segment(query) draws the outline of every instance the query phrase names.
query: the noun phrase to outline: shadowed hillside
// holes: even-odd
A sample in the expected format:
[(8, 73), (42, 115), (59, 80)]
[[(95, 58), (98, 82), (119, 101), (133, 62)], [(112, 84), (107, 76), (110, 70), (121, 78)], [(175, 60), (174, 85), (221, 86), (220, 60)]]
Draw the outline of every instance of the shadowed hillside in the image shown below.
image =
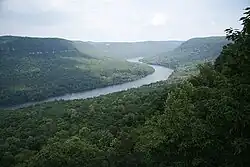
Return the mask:
[(115, 84), (123, 83), (141, 78), (155, 71), (150, 67), (145, 65), (129, 63), (125, 61), (121, 61), (91, 56), (89, 50), (87, 55), (77, 49), (72, 41), (62, 39), (46, 38), (12, 37), (14, 36), (4, 36), (0, 38), (0, 106), (8, 106), (33, 101), (39, 101), (50, 97), (97, 88)]

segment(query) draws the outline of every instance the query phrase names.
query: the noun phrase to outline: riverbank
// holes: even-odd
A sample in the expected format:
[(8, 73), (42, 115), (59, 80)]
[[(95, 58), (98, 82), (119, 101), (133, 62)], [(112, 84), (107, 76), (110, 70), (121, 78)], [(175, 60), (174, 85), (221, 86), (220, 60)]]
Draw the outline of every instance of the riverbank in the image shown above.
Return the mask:
[[(55, 101), (59, 100), (63, 100), (68, 101), (66, 100), (84, 99), (96, 97), (116, 92), (118, 92), (126, 90), (133, 88), (137, 88), (141, 86), (153, 83), (160, 81), (167, 80), (170, 75), (172, 74), (173, 70), (162, 66), (156, 65), (148, 65), (154, 68), (155, 72), (143, 78), (133, 81), (117, 85), (114, 85), (102, 88), (97, 88), (92, 90), (76, 93), (66, 94), (62, 96), (59, 96), (47, 99), (42, 101), (36, 102), (32, 102), (14, 106), (13, 107), (9, 107), (6, 109), (14, 109), (23, 108), (38, 104), (42, 104), (42, 103)], [(139, 58), (128, 59), (127, 61), (135, 63), (140, 63), (147, 64), (139, 61), (142, 57), (137, 57)]]

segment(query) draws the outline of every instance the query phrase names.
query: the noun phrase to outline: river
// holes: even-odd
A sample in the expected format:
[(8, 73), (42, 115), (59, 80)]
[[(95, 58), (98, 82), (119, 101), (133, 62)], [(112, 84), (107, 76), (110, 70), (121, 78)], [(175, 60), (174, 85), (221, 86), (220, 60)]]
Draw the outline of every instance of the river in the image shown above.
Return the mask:
[[(141, 86), (153, 83), (164, 80), (167, 80), (173, 71), (173, 70), (170, 69), (162, 66), (156, 65), (148, 65), (155, 69), (154, 73), (147, 76), (138, 80), (121, 84), (117, 85), (110, 86), (102, 88), (99, 88), (87, 91), (76, 93), (68, 94), (61, 96), (50, 98), (46, 100), (38, 102), (33, 102), (27, 103), (13, 107), (9, 108), (12, 109), (22, 108), (38, 104), (59, 100), (68, 100), (81, 99), (85, 99), (99, 96), (121, 91), (126, 90), (133, 88), (137, 88)], [(139, 61), (143, 57), (138, 57), (131, 59), (127, 59), (127, 61), (137, 63), (143, 63)]]

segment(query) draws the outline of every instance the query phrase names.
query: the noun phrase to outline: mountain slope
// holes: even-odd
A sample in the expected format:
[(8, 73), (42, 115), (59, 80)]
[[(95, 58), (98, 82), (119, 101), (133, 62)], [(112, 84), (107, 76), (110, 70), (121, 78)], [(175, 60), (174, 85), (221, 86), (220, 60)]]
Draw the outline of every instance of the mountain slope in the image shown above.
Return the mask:
[(224, 45), (228, 44), (230, 42), (225, 39), (225, 37), (206, 37), (202, 38), (194, 38), (187, 41), (181, 44), (180, 46), (173, 50), (165, 53), (163, 53), (153, 57), (145, 58), (143, 61), (148, 63), (161, 65), (175, 69), (177, 67), (184, 64), (196, 63), (208, 61), (215, 60), (216, 57), (218, 57)]
[[(9, 54), (12, 56), (22, 56), (22, 54), (29, 55), (37, 55), (48, 56), (54, 54), (59, 54), (63, 55), (64, 53), (73, 52), (78, 52), (73, 54), (80, 54), (75, 46), (73, 42), (68, 40), (56, 38), (35, 38), (27, 37), (7, 36), (3, 36), (1, 37), (0, 38), (0, 48), (1, 54)], [(84, 53), (81, 54), (82, 57), (90, 58), (92, 57)]]
[(189, 78), (187, 82), (170, 85), (162, 82), (142, 87), (91, 99), (70, 101), (66, 102), (59, 101), (11, 111), (4, 110), (0, 112), (0, 162), (2, 167), (77, 167), (81, 166), (94, 167), (162, 167), (168, 166), (177, 167), (250, 167), (250, 73), (250, 8), (247, 8), (246, 17), (242, 18), (244, 28), (240, 31), (228, 30), (227, 38), (234, 42), (224, 47), (221, 54), (216, 60), (214, 64), (206, 64), (200, 67), (197, 75)]
[[(135, 166), (150, 167), (175, 166), (180, 163), (187, 167), (212, 166), (249, 166), (250, 162), (248, 157), (250, 152), (249, 143), (250, 138), (249, 133), (249, 94), (250, 90), (249, 81), (243, 85), (239, 84), (234, 85), (235, 80), (239, 81), (243, 78), (239, 72), (236, 79), (215, 70), (213, 66), (203, 66), (196, 77), (189, 78), (189, 82), (170, 85), (163, 82), (153, 84), (139, 88), (85, 100), (77, 100), (65, 102), (61, 101), (48, 103), (13, 111), (0, 111), (0, 124), (2, 140), (1, 163), (4, 167), (13, 165), (18, 166), (35, 167), (60, 166), (65, 163), (64, 167), (81, 166), (100, 167), (112, 166), (116, 167), (123, 166)], [(218, 58), (216, 65), (222, 67), (228, 65), (227, 61), (223, 62)], [(244, 67), (250, 67), (250, 62), (245, 62)], [(247, 76), (243, 76), (249, 80), (249, 71)], [(227, 71), (235, 71), (235, 68)]]
[(105, 59), (97, 58), (81, 52), (77, 49), (72, 41), (61, 39), (36, 38), (20, 37), (4, 36), (0, 38), (0, 106), (8, 106), (33, 101), (43, 100), (49, 97), (61, 95), (68, 93), (82, 91), (105, 86), (122, 83), (133, 80), (135, 80), (153, 72), (151, 67), (140, 64), (135, 64), (124, 61), (120, 61), (109, 59)]
[(94, 45), (93, 42), (88, 42), (78, 41), (74, 41), (73, 43), (76, 49), (83, 53), (90, 55), (94, 57), (102, 58), (106, 57), (110, 57), (108, 53), (106, 53), (99, 48)]
[(104, 55), (108, 55), (115, 58), (125, 58), (142, 57), (146, 57), (153, 56), (160, 53), (165, 52), (172, 50), (177, 47), (183, 42), (181, 41), (147, 41), (143, 42), (92, 42), (91, 44), (100, 51), (102, 51)]

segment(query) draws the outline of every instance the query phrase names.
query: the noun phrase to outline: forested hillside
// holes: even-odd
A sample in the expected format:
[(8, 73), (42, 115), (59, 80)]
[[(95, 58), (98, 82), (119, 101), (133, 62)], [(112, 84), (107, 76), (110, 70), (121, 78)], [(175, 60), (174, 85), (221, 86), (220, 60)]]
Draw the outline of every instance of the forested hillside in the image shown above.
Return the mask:
[(230, 42), (224, 37), (206, 37), (204, 38), (194, 38), (187, 41), (183, 43), (178, 47), (171, 51), (163, 53), (147, 58), (146, 57), (143, 61), (148, 63), (161, 65), (174, 69), (181, 65), (202, 63), (206, 61), (216, 60), (214, 58), (218, 57), (224, 45), (228, 44)]
[(202, 64), (206, 62), (213, 62), (219, 55), (222, 50), (223, 46), (229, 43), (230, 41), (225, 38), (227, 37), (206, 37), (204, 38), (193, 38), (181, 44), (180, 46), (173, 50), (168, 52), (162, 53), (158, 55), (150, 57), (145, 58), (141, 61), (151, 64), (156, 64), (160, 65), (165, 66), (174, 70), (173, 74), (170, 76), (169, 80), (174, 83), (186, 79), (192, 75), (196, 75), (198, 72), (197, 65)]
[(94, 42), (88, 42), (78, 41), (74, 41), (73, 43), (74, 45), (80, 52), (91, 55), (91, 56), (101, 58), (105, 57), (108, 58), (112, 57), (111, 55), (100, 48), (96, 47), (93, 43)]
[[(175, 49), (177, 47), (183, 42), (181, 41), (147, 41), (143, 42), (92, 42), (88, 44), (90, 44), (97, 49), (102, 52), (104, 52), (105, 55), (110, 56), (114, 58), (125, 58), (144, 57), (148, 57), (152, 56)], [(86, 46), (85, 44), (83, 47)]]
[(98, 58), (94, 56), (80, 52), (72, 41), (62, 39), (38, 38), (4, 36), (0, 38), (0, 106), (8, 106), (33, 101), (39, 101), (51, 97), (61, 95), (68, 93), (82, 91), (110, 85), (122, 83), (141, 78), (153, 72), (153, 68), (140, 64), (129, 63), (125, 61), (119, 61), (111, 59), (102, 58)]
[(200, 67), (198, 75), (191, 77), (187, 81), (171, 85), (164, 82), (154, 84), (140, 88), (86, 100), (78, 100), (67, 102), (54, 102), (18, 110), (0, 112), (0, 148), (1, 166), (6, 167), (79, 167), (83, 166), (92, 167), (161, 167), (169, 166), (177, 167), (250, 167), (250, 78), (250, 8), (246, 8), (245, 16), (241, 19), (243, 23), (243, 30), (227, 29), (227, 39), (233, 42), (224, 47), (220, 55), (215, 61), (215, 65), (207, 64)]
[[(36, 54), (48, 55), (54, 53), (63, 53), (77, 51), (73, 44), (73, 42), (67, 40), (56, 38), (33, 38), (27, 37), (7, 36), (1, 36), (0, 39), (0, 46), (1, 56), (6, 55), (15, 56), (20, 57), (18, 56), (33, 55), (38, 55)], [(83, 55), (87, 57), (89, 56), (85, 55)]]

